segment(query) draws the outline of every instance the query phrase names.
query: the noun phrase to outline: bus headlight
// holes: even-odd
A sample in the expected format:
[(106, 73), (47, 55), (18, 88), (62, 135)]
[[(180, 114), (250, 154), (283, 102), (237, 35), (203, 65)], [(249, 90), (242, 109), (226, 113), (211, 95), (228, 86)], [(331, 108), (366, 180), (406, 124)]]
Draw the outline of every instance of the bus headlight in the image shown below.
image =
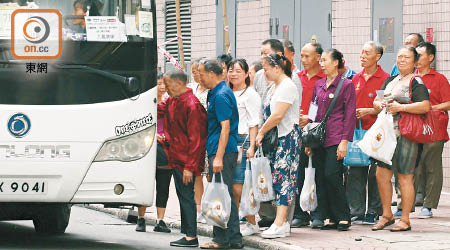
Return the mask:
[(138, 160), (145, 156), (149, 151), (153, 143), (156, 130), (156, 124), (153, 125), (141, 131), (135, 133), (111, 140), (105, 141), (97, 154), (93, 162), (110, 161), (125, 161), (123, 162)]

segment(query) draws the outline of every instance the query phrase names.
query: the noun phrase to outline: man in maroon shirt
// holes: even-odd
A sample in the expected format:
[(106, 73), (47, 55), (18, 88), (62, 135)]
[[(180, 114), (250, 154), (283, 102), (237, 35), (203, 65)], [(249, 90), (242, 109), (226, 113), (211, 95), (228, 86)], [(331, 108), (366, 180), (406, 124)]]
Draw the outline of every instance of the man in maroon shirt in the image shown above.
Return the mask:
[[(304, 68), (298, 75), (300, 79), (303, 91), (302, 91), (300, 123), (299, 122), (301, 129), (309, 122), (308, 113), (313, 93), (315, 83), (321, 78), (326, 77), (322, 70), (319, 63), (320, 58), (323, 51), (320, 43), (306, 43), (301, 50), (301, 61)], [(313, 221), (312, 228), (320, 228), (323, 224), (323, 218), (319, 217), (317, 213), (312, 212), (310, 216), (306, 211), (302, 211), (298, 201), (295, 205), (294, 218), (290, 226), (293, 228), (308, 226), (312, 217)], [(304, 152), (304, 147), (302, 146), (300, 158), (300, 165), (298, 169), (298, 183), (299, 193), (301, 193), (305, 176), (305, 169), (308, 165), (309, 158)]]
[[(362, 125), (362, 129), (367, 130), (374, 124), (377, 118), (377, 113), (373, 107), (373, 102), (376, 96), (376, 90), (379, 90), (385, 81), (389, 76), (377, 63), (381, 58), (383, 53), (383, 46), (377, 42), (369, 41), (364, 44), (360, 56), (362, 71), (354, 76), (352, 80), (355, 86), (356, 96), (356, 117), (361, 120)], [(352, 218), (352, 224), (374, 224), (378, 216), (382, 214), (382, 210), (380, 198), (378, 191), (376, 176), (376, 165), (371, 166), (358, 166), (349, 167), (347, 178), (346, 192)], [(367, 187), (367, 203), (366, 200), (366, 185)], [(359, 127), (359, 120), (355, 126)]]
[(187, 236), (170, 243), (171, 246), (184, 247), (198, 247), (196, 206), (194, 198), (194, 180), (195, 176), (199, 176), (204, 165), (205, 157), (207, 133), (207, 112), (192, 92), (192, 90), (186, 87), (187, 81), (187, 76), (182, 70), (173, 70), (165, 75), (164, 80), (168, 93), (171, 97), (164, 102), (158, 105), (164, 112), (164, 119), (165, 129), (164, 133), (168, 150), (168, 166), (173, 169), (173, 176), (180, 205), (181, 217), (181, 232)]

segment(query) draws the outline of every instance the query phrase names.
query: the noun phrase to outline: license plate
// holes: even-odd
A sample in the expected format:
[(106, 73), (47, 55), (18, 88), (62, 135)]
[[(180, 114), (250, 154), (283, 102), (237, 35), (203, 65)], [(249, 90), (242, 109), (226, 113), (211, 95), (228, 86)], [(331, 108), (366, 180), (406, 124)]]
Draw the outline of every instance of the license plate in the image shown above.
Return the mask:
[(3, 194), (46, 194), (48, 189), (48, 184), (46, 181), (38, 180), (0, 180), (0, 195)]

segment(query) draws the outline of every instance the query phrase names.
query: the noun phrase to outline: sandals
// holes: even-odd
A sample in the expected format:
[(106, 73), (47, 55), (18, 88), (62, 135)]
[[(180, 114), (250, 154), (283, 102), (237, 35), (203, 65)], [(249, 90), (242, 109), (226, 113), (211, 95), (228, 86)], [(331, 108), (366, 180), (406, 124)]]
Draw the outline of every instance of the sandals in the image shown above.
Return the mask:
[(382, 230), (386, 227), (391, 225), (395, 223), (395, 218), (393, 216), (390, 218), (385, 216), (381, 216), (380, 220), (378, 222), (375, 226), (372, 227), (372, 231), (375, 231)]
[[(410, 231), (411, 229), (411, 227), (410, 222), (407, 222), (400, 219), (400, 221), (394, 225), (395, 226), (391, 229), (389, 230), (392, 232), (397, 232)], [(402, 224), (406, 225), (406, 227), (401, 225)]]
[(333, 222), (331, 223), (329, 223), (320, 228), (322, 230), (331, 230), (336, 229), (338, 228), (338, 224)]
[(202, 249), (229, 249), (229, 245), (225, 245), (219, 244), (213, 241), (210, 242), (205, 244), (204, 244), (199, 247)]
[(337, 230), (340, 231), (348, 231), (351, 225), (351, 224), (348, 220), (348, 223), (342, 223), (340, 222), (337, 226)]

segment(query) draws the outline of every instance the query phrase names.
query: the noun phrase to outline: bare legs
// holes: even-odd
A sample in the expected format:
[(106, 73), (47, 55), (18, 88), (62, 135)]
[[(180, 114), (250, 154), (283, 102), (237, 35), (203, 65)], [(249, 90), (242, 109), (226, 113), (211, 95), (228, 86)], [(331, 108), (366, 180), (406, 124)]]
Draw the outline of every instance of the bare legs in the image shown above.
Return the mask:
[(286, 222), (287, 218), (288, 206), (277, 206), (276, 211), (276, 217), (274, 223), (276, 225), (280, 227)]
[[(243, 184), (239, 183), (233, 183), (233, 195), (238, 209), (239, 211), (240, 203), (241, 196), (242, 194)], [(249, 215), (251, 216), (246, 216), (248, 222), (253, 225), (256, 225), (256, 219), (254, 215)]]
[[(383, 210), (383, 215), (387, 218), (392, 218), (393, 216), (391, 209), (392, 194), (393, 190), (392, 186), (390, 181), (393, 174), (393, 171), (378, 166), (376, 175), (377, 179), (380, 197), (382, 202)], [(409, 224), (409, 214), (413, 205), (415, 197), (414, 191), (413, 176), (412, 174), (398, 174), (398, 178), (400, 186), (400, 190), (402, 195), (402, 221)]]
[(202, 212), (201, 211), (201, 201), (204, 191), (203, 180), (203, 176), (199, 176), (195, 177), (194, 191), (195, 195), (194, 196), (196, 204), (197, 212), (198, 213)]
[(233, 183), (233, 194), (238, 210), (240, 206), (240, 199), (242, 194), (243, 184), (241, 183)]

